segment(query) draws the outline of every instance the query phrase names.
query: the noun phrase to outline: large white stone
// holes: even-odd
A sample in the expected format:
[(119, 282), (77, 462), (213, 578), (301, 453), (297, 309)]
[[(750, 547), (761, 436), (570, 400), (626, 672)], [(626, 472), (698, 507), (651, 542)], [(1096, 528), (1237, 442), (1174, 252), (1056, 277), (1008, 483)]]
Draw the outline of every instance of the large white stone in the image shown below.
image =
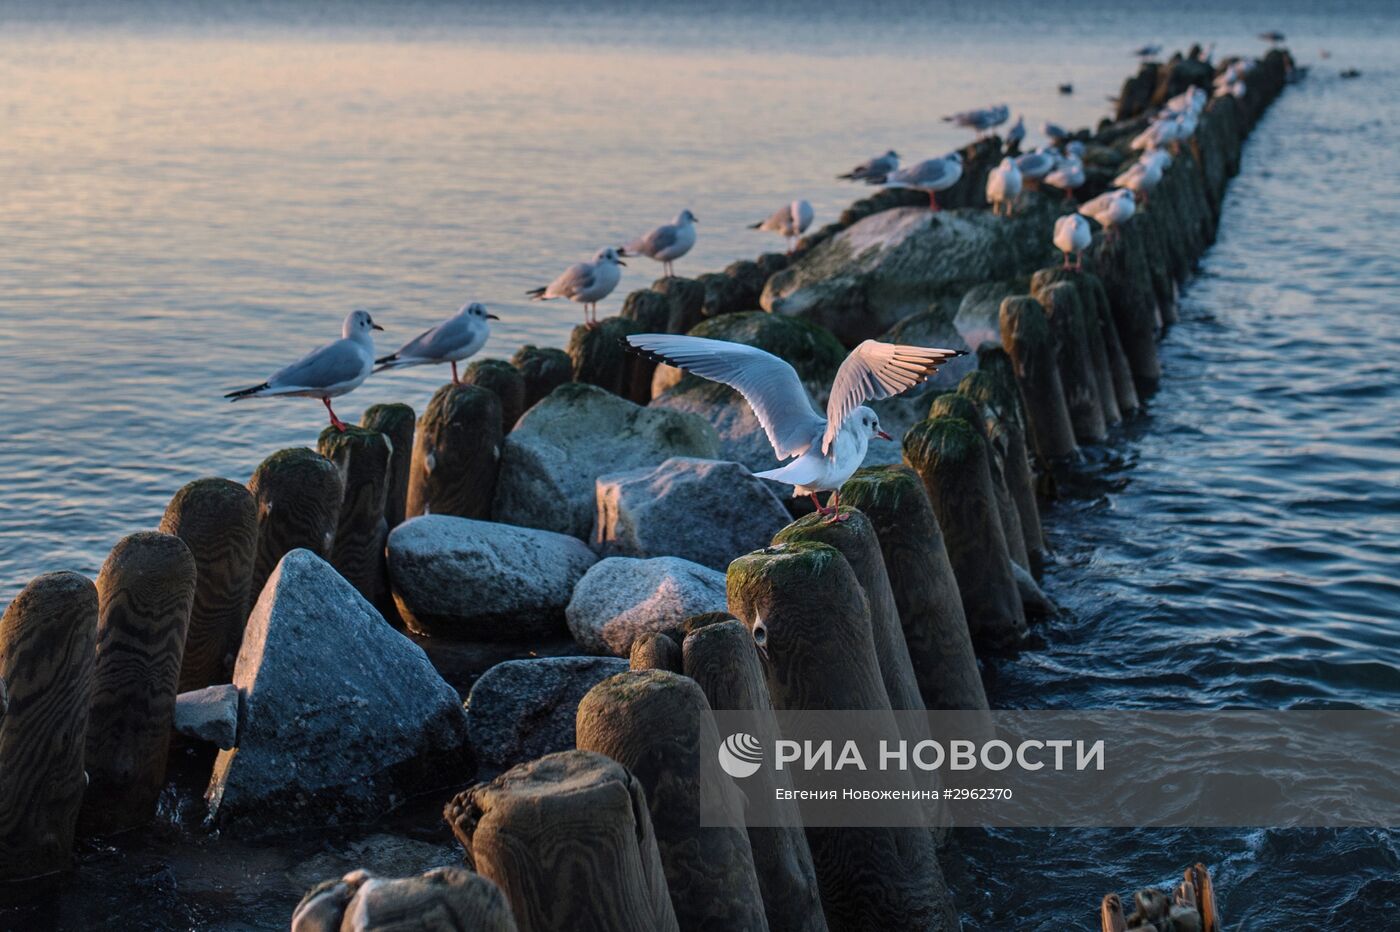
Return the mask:
[(791, 518), (770, 484), (756, 477), (740, 463), (704, 459), (676, 457), (656, 466), (600, 476), (596, 484), (597, 513), (592, 538), (593, 548), (603, 556), (659, 557), (674, 556), (723, 571), (735, 557), (768, 545), (773, 537)]
[(613, 557), (598, 562), (580, 581), (567, 608), (568, 626), (576, 641), (590, 652), (628, 657), (634, 640), (655, 630), (680, 637), (685, 619), (697, 614), (726, 610), (725, 574), (673, 556), (648, 559)]
[(562, 385), (528, 411), (505, 439), (492, 515), (498, 521), (587, 538), (594, 520), (594, 482), (600, 474), (661, 463), (671, 456), (718, 457), (718, 440), (713, 429), (702, 418), (686, 413), (639, 406), (595, 386), (579, 383)]
[(576, 583), (598, 557), (581, 541), (571, 536), (512, 525), (441, 515), (416, 517), (396, 527), (388, 538), (388, 567), (394, 600), (409, 629), (419, 634), (482, 641), (518, 640), (563, 632), (564, 611)]
[(465, 714), (455, 690), (441, 679), (422, 650), (387, 624), (376, 610), (324, 560), (301, 548), (285, 555), (269, 578), (248, 621), (232, 679), (243, 695), (243, 713), (237, 748), (219, 752), (207, 796), (216, 825), (259, 831), (361, 820), (381, 814), (413, 794), (462, 781), (471, 772)]

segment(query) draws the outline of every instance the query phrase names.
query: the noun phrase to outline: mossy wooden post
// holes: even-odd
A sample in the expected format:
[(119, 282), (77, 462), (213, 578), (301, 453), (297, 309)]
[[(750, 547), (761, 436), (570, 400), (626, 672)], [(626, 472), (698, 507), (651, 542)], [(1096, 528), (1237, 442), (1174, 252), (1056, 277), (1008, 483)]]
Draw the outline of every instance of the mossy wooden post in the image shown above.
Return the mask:
[(467, 865), (500, 887), (508, 899), (520, 932), (679, 932), (641, 783), (618, 762), (599, 754), (576, 750), (552, 754), (515, 767), (488, 783), (480, 783), (454, 797), (445, 807), (445, 819), (464, 848)]
[(628, 294), (619, 313), (620, 317), (635, 322), (638, 326), (640, 332), (657, 333), (671, 332), (672, 301), (665, 295), (648, 289), (635, 291)]
[[(768, 548), (737, 558), (727, 569), (728, 606), (766, 653), (765, 675), (775, 709), (889, 711), (889, 703), (876, 657), (868, 604), (853, 570), (837, 549), (821, 543), (797, 542)], [(807, 833), (827, 922), (833, 932), (879, 929), (922, 930), (956, 929), (958, 925), (936, 857), (933, 836), (926, 828), (869, 827), (853, 828), (808, 827)], [(887, 742), (901, 740), (892, 712), (880, 732)]]
[(871, 630), (881, 675), (891, 707), (901, 711), (921, 711), (925, 709), (907, 644), (903, 632), (877, 534), (869, 518), (855, 508), (843, 505), (839, 513), (845, 520), (833, 522), (827, 517), (813, 514), (798, 519), (777, 533), (773, 539), (775, 545), (803, 541), (826, 544), (839, 551), (853, 570), (866, 597), (871, 617)]
[(1005, 475), (1006, 469), (999, 451), (992, 442), (982, 409), (967, 396), (959, 393), (945, 393), (935, 398), (930, 408), (929, 417), (960, 417), (979, 434), (985, 446), (997, 505), (997, 511), (1012, 560), (1026, 569), (1030, 570), (1029, 546), (1020, 519), (1018, 510)]
[(405, 520), (406, 506), (416, 419), (415, 411), (407, 403), (375, 404), (365, 411), (359, 426), (382, 433), (390, 442), (389, 476), (384, 509), (386, 528), (391, 531)]
[(1119, 407), (1101, 321), (1091, 284), (1084, 273), (1055, 267), (1039, 270), (1033, 276), (1031, 282), (1031, 295), (1044, 302), (1044, 292), (1053, 286), (1061, 284), (1072, 284), (1078, 297), (1086, 345), (1088, 349), (1089, 368), (1093, 376), (1102, 417), (1106, 428), (1121, 423), (1122, 413)]
[(743, 802), (738, 787), (725, 783), (725, 825), (701, 827), (701, 753), (714, 754), (720, 743), (705, 695), (693, 679), (663, 669), (622, 672), (595, 685), (579, 703), (576, 720), (577, 748), (604, 754), (628, 768), (642, 785), (676, 917), (681, 930), (725, 930), (761, 932), (767, 927), (750, 845), (743, 823)]
[(1119, 409), (1125, 419), (1137, 413), (1141, 408), (1141, 402), (1132, 373), (1132, 368), (1124, 351), (1107, 293), (1101, 279), (1087, 273), (1082, 273), (1081, 284), (1085, 297), (1085, 307), (1092, 305), (1097, 315), (1109, 365), (1110, 376)]
[(974, 644), (993, 649), (1015, 647), (1026, 634), (1026, 622), (995, 500), (985, 449), (974, 429), (959, 418), (929, 419), (909, 429), (903, 440), (904, 459), (920, 476), (941, 527)]
[(138, 827), (152, 820), (164, 782), (181, 662), (196, 587), (197, 567), (189, 548), (176, 536), (158, 532), (141, 532), (121, 539), (109, 554), (98, 577), (99, 613), (91, 709), (86, 731), (85, 764), (89, 780), (79, 819), (84, 833), (108, 834)]
[[(713, 710), (753, 710), (758, 731), (755, 736), (764, 747), (771, 747), (778, 734), (756, 646), (744, 623), (722, 612), (686, 620), (688, 633), (683, 644), (683, 672), (700, 686)], [(795, 803), (775, 802), (784, 824), (747, 828), (756, 872), (770, 932), (823, 932), (827, 929), (811, 854)], [(786, 772), (761, 767), (746, 783), (753, 798), (776, 800), (778, 790), (793, 787)]]
[(528, 410), (559, 386), (572, 380), (572, 361), (565, 351), (555, 348), (542, 348), (526, 344), (514, 354), (511, 361), (523, 377), (525, 390), (524, 401), (524, 410)]
[(512, 363), (497, 359), (480, 359), (468, 364), (462, 376), (462, 381), (467, 384), (480, 386), (496, 393), (501, 403), (503, 433), (509, 433), (525, 410), (526, 385), (523, 375)]
[(942, 533), (919, 476), (906, 465), (863, 468), (841, 487), (841, 497), (866, 514), (876, 531), (914, 671), (925, 706), (937, 710), (986, 710), (988, 706), (955, 576), (947, 554)]
[(619, 317), (608, 317), (592, 328), (582, 325), (576, 326), (569, 337), (568, 352), (573, 364), (573, 381), (595, 385), (642, 405), (650, 401), (651, 381), (656, 362), (627, 350), (625, 336), (642, 332), (640, 325), (634, 321)]
[(294, 549), (304, 548), (329, 561), (332, 555), (343, 492), (340, 475), (334, 464), (316, 452), (305, 448), (291, 448), (274, 453), (257, 467), (248, 486), (257, 507), (258, 539), (249, 594), (249, 611), (256, 602), (267, 579), (284, 555)]
[(479, 519), (489, 519), (498, 472), (503, 438), (500, 400), (494, 392), (477, 386), (447, 384), (435, 393), (418, 423), (411, 465), (406, 515), (412, 517), (427, 514), (440, 514)]
[(1036, 494), (1035, 480), (1032, 475), (1024, 430), (1008, 411), (997, 382), (981, 369), (965, 375), (957, 389), (980, 407), (992, 445), (999, 451), (1005, 480), (1018, 514), (1032, 573), (1038, 574), (1044, 566), (1046, 547)]
[(437, 867), (416, 876), (397, 878), (375, 877), (365, 870), (355, 870), (339, 879), (322, 882), (307, 892), (291, 916), (291, 932), (337, 932), (352, 928), (357, 932), (504, 932), (519, 932), (504, 895), (495, 884), (478, 874), (458, 867)]
[(1026, 415), (1016, 378), (1014, 365), (1008, 352), (999, 342), (986, 341), (977, 348), (978, 369), (974, 371), (982, 374), (995, 394), (994, 406), (1022, 428), (1023, 435), (1028, 431)]
[(682, 657), (680, 644), (668, 634), (654, 631), (634, 640), (629, 655), (629, 665), (632, 670), (658, 669), (674, 672), (681, 672)]
[(674, 333), (687, 333), (705, 318), (703, 312), (706, 295), (704, 285), (691, 279), (670, 277), (657, 280), (652, 286), (652, 290), (664, 295), (670, 304), (667, 332)]
[(1150, 394), (1159, 382), (1161, 373), (1157, 350), (1156, 302), (1140, 237), (1129, 223), (1112, 238), (1105, 238), (1095, 246), (1094, 267), (1099, 270), (1122, 347), (1132, 372), (1134, 385), (1139, 396)]
[(1012, 361), (1029, 431), (1037, 455), (1046, 466), (1076, 457), (1078, 449), (1059, 377), (1054, 338), (1044, 311), (1038, 302), (1027, 296), (1006, 297), (1000, 308), (1000, 326), (1002, 341)]
[(185, 692), (228, 681), (240, 645), (250, 599), (250, 587), (258, 535), (257, 508), (248, 488), (223, 478), (208, 478), (192, 481), (177, 492), (167, 507), (158, 530), (181, 539), (193, 555), (197, 572), (194, 599), (184, 645), (177, 692)]
[(12, 881), (53, 873), (70, 867), (77, 819), (86, 784), (84, 771), (85, 739), (91, 703), (98, 610), (97, 590), (87, 578), (69, 571), (36, 576), (19, 594), (0, 617), (0, 674), (8, 693), (7, 711), (0, 718), (0, 881)]
[(390, 439), (378, 431), (350, 425), (344, 432), (327, 426), (318, 438), (318, 451), (337, 467), (344, 489), (330, 563), (372, 604), (380, 607), (392, 603), (388, 590), (384, 550), (388, 527), (385, 511), (389, 488), (392, 451)]
[(1077, 288), (1070, 282), (1051, 284), (1034, 296), (1042, 304), (1055, 336), (1059, 375), (1075, 438), (1080, 444), (1101, 443), (1107, 438), (1107, 428), (1098, 392), (1098, 384), (1089, 347), (1083, 311)]

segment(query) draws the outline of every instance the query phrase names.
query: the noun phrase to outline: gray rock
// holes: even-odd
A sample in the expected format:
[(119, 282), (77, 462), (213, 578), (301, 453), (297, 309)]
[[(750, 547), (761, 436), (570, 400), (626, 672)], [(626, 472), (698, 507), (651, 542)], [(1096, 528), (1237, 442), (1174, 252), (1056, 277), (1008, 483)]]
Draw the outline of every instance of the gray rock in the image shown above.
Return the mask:
[(419, 634), (479, 641), (521, 640), (562, 632), (565, 608), (576, 583), (597, 558), (578, 538), (536, 529), (442, 515), (429, 515), (411, 519), (395, 529), (388, 538), (388, 566), (394, 600), (409, 629)]
[(768, 545), (774, 534), (791, 520), (786, 509), (769, 485), (736, 462), (676, 457), (657, 466), (600, 476), (596, 483), (597, 514), (591, 546), (602, 556), (658, 557), (675, 556), (721, 571), (737, 556)]
[(234, 748), (237, 743), (240, 705), (240, 692), (234, 684), (219, 684), (178, 694), (175, 701), (173, 728), (175, 732), (189, 738), (225, 749)]
[(718, 457), (718, 438), (704, 419), (680, 412), (638, 406), (594, 386), (572, 383), (560, 386), (523, 416), (505, 441), (493, 510), (496, 521), (587, 538), (594, 522), (594, 480), (603, 473), (657, 464), (673, 456)]
[(580, 581), (567, 608), (568, 627), (575, 638), (586, 650), (628, 658), (634, 639), (654, 631), (683, 636), (685, 619), (694, 615), (726, 610), (725, 574), (673, 556), (644, 559), (613, 557), (598, 562)]
[(452, 932), (469, 929), (473, 932), (516, 932), (517, 927), (503, 892), (484, 876), (458, 866), (436, 867), (417, 877), (381, 878), (364, 869), (353, 870), (338, 880), (322, 882), (307, 892), (293, 914), (290, 932), (400, 932), (411, 929), (417, 932)]
[(927, 308), (932, 300), (956, 300), (977, 282), (1026, 275), (1055, 259), (1051, 240), (1054, 222), (1064, 205), (1038, 192), (1030, 192), (1014, 217), (997, 217), (983, 210), (932, 211), (911, 206), (873, 213), (803, 254), (793, 265), (769, 278), (761, 302), (772, 313), (803, 318), (822, 325), (848, 346), (879, 336), (899, 321)]
[(969, 346), (976, 347), (987, 341), (1000, 343), (1000, 306), (1005, 297), (1029, 293), (1028, 283), (1015, 283), (1007, 281), (993, 281), (978, 284), (965, 293), (958, 307), (954, 322), (957, 330)]
[(232, 679), (243, 695), (243, 714), (237, 749), (220, 751), (206, 796), (215, 825), (257, 832), (361, 820), (382, 814), (412, 794), (459, 782), (471, 772), (465, 713), (455, 691), (437, 674), (423, 651), (388, 625), (374, 608), (326, 562), (304, 549), (286, 553), (269, 578), (249, 618)]
[(580, 699), (598, 682), (628, 669), (627, 661), (610, 657), (557, 657), (506, 661), (490, 668), (474, 685), (467, 701), (468, 731), (482, 771), (477, 779), (487, 779), (518, 764), (552, 753), (575, 749), (575, 716)]

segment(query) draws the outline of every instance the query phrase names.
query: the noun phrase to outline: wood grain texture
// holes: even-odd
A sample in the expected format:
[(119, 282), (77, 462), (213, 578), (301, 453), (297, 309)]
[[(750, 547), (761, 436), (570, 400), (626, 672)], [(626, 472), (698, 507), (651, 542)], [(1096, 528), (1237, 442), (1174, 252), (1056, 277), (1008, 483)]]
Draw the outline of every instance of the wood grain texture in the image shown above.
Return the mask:
[(1004, 419), (984, 407), (983, 414), (989, 439), (1000, 461), (1004, 480), (1017, 514), (1031, 572), (1039, 577), (1045, 563), (1047, 548), (1040, 516), (1035, 487), (1023, 431), (1015, 423)]
[[(755, 737), (767, 748), (779, 737), (758, 652), (746, 626), (731, 616), (704, 616), (692, 627), (683, 644), (683, 672), (699, 685), (713, 710), (749, 710), (757, 712)], [(811, 854), (795, 803), (782, 804), (783, 825), (751, 826), (747, 829), (756, 873), (770, 932), (825, 932), (827, 928)], [(793, 788), (788, 772), (762, 768), (749, 779), (751, 798), (776, 799), (776, 790)]]
[[(876, 656), (868, 605), (856, 575), (839, 551), (823, 543), (799, 542), (772, 547), (740, 557), (730, 564), (727, 576), (728, 606), (766, 651), (765, 675), (775, 709), (890, 711)], [(950, 930), (959, 927), (935, 854), (933, 836), (924, 828), (810, 828), (806, 830), (829, 928), (837, 932), (873, 930)], [(892, 713), (876, 737), (890, 742), (900, 738)]]
[(478, 386), (493, 391), (501, 401), (503, 433), (509, 433), (525, 410), (525, 380), (519, 370), (508, 361), (495, 359), (475, 360), (466, 367), (461, 379), (464, 383)]
[(933, 418), (947, 416), (961, 418), (980, 435), (985, 446), (998, 513), (1011, 558), (1014, 562), (1029, 570), (1031, 566), (1026, 538), (1021, 523), (1019, 514), (1006, 477), (1006, 467), (999, 450), (992, 442), (986, 418), (978, 405), (965, 395), (954, 392), (940, 395), (934, 399), (927, 417)]
[(1081, 283), (1086, 293), (1085, 307), (1092, 305), (1099, 323), (1100, 331), (1104, 341), (1114, 392), (1120, 412), (1126, 418), (1136, 414), (1142, 406), (1132, 374), (1132, 369), (1124, 350), (1112, 312), (1108, 296), (1101, 279), (1096, 276), (1085, 274)]
[(517, 932), (517, 927), (503, 893), (488, 879), (461, 867), (438, 867), (417, 876), (402, 878), (378, 878), (363, 870), (353, 871), (340, 879), (317, 884), (303, 898), (292, 915), (291, 932), (490, 932)]
[(1056, 356), (1060, 379), (1076, 440), (1081, 444), (1100, 443), (1107, 438), (1107, 427), (1098, 393), (1098, 384), (1089, 347), (1085, 315), (1077, 288), (1071, 282), (1048, 284), (1033, 296), (1044, 308), (1055, 338)]
[(903, 441), (905, 461), (920, 475), (942, 532), (974, 644), (993, 650), (1015, 647), (1026, 635), (1026, 621), (996, 506), (986, 449), (972, 427), (959, 418), (936, 418), (921, 422), (907, 432)]
[(747, 833), (743, 826), (743, 801), (737, 787), (725, 782), (725, 825), (701, 827), (701, 752), (714, 753), (720, 744), (704, 693), (692, 679), (663, 669), (622, 672), (594, 686), (581, 700), (576, 714), (577, 748), (606, 755), (626, 767), (642, 785), (679, 928), (685, 932), (767, 932), (767, 924)]
[(594, 327), (576, 326), (571, 333), (567, 351), (572, 361), (574, 381), (592, 384), (639, 404), (646, 404), (650, 399), (651, 381), (655, 366), (654, 362), (627, 349), (623, 338), (643, 331), (637, 322), (621, 317), (610, 317), (602, 320)]
[(555, 348), (543, 348), (532, 345), (525, 345), (513, 355), (511, 362), (522, 374), (525, 389), (524, 410), (528, 410), (562, 384), (572, 381), (572, 361), (565, 351)]
[(1044, 292), (1054, 285), (1069, 284), (1074, 287), (1079, 300), (1090, 369), (1093, 375), (1102, 418), (1107, 428), (1122, 422), (1123, 415), (1119, 407), (1099, 314), (1089, 280), (1085, 273), (1069, 269), (1052, 267), (1038, 270), (1031, 278), (1031, 294), (1041, 300)]
[(343, 492), (330, 562), (373, 606), (382, 607), (391, 603), (388, 589), (385, 550), (388, 527), (385, 511), (389, 489), (392, 448), (390, 440), (378, 431), (352, 425), (342, 432), (328, 426), (318, 438), (318, 452), (334, 464), (340, 475)]
[(1119, 229), (1115, 237), (1097, 237), (1091, 253), (1092, 265), (1100, 274), (1121, 345), (1131, 370), (1137, 394), (1142, 397), (1152, 393), (1160, 380), (1161, 369), (1157, 351), (1157, 306), (1141, 236), (1131, 222)]
[(0, 616), (0, 676), (7, 684), (8, 708), (0, 723), (0, 881), (18, 880), (64, 870), (70, 865), (76, 823), (84, 789), (84, 743), (91, 702), (98, 610), (97, 590), (89, 580), (73, 572), (43, 574), (30, 582)]
[(919, 476), (906, 465), (860, 469), (841, 489), (842, 497), (865, 514), (876, 530), (904, 636), (924, 703), (928, 709), (985, 710), (988, 704), (978, 668), (957, 582), (946, 549), (943, 535)]
[(653, 631), (633, 641), (629, 657), (629, 665), (632, 670), (658, 669), (674, 672), (682, 672), (682, 656), (681, 645), (667, 633)]
[(449, 384), (442, 387), (434, 395), (419, 421), (413, 451), (406, 513), (410, 517), (426, 514), (440, 514), (489, 520), (499, 466), (503, 436), (500, 398), (493, 392), (482, 387)]
[(1040, 303), (1027, 296), (1013, 296), (1003, 300), (1000, 310), (1000, 330), (1003, 345), (1011, 358), (1035, 452), (1045, 466), (1049, 466), (1077, 456), (1078, 448), (1059, 376), (1053, 334)]
[(111, 551), (98, 578), (99, 614), (91, 709), (87, 727), (85, 764), (89, 781), (79, 818), (84, 834), (110, 834), (143, 825), (153, 818), (163, 785), (185, 638), (195, 594), (197, 571), (194, 556), (180, 538), (160, 532), (142, 532), (123, 538)]
[(381, 432), (389, 441), (391, 448), (388, 486), (384, 510), (386, 525), (390, 531), (404, 520), (415, 430), (416, 414), (411, 406), (400, 403), (371, 405), (362, 415), (360, 426)]
[(463, 847), (468, 866), (493, 882), (506, 894), (520, 932), (679, 932), (641, 784), (622, 765), (602, 755), (574, 749), (519, 765), (488, 783), (480, 783), (454, 797), (445, 808), (444, 816)]
[(192, 481), (177, 492), (167, 507), (158, 529), (183, 541), (193, 556), (197, 571), (194, 599), (182, 657), (178, 693), (229, 681), (246, 620), (258, 534), (257, 508), (248, 488), (220, 477)]
[(329, 561), (332, 555), (343, 490), (339, 472), (333, 464), (318, 453), (307, 448), (291, 448), (272, 454), (257, 467), (248, 486), (257, 507), (258, 539), (249, 594), (249, 611), (258, 598), (268, 578), (282, 557), (293, 549), (303, 548)]

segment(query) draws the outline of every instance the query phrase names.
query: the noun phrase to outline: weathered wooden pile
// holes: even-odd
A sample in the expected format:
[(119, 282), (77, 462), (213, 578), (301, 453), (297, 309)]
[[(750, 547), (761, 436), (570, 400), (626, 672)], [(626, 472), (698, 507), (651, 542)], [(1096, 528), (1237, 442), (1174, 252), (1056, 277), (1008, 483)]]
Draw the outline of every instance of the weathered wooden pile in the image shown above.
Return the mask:
[[(567, 351), (524, 346), (509, 363), (482, 360), (435, 394), (420, 418), (406, 405), (376, 406), (344, 434), (327, 428), (316, 449), (282, 450), (263, 461), (247, 484), (201, 478), (175, 494), (159, 527), (120, 540), (94, 583), (71, 571), (34, 578), (0, 620), (0, 881), (17, 881), (69, 868), (76, 833), (105, 835), (151, 822), (163, 785), (178, 695), (227, 729), (209, 800), (217, 824), (248, 827), (280, 799), (303, 820), (370, 818), (410, 792), (463, 785), (475, 775), (464, 721), (397, 695), (433, 673), (409, 642), (386, 628), (410, 680), (373, 679), (374, 670), (266, 670), (267, 652), (351, 637), (366, 646), (376, 615), (431, 641), (462, 636), (460, 602), (508, 598), (499, 568), (516, 558), (579, 563), (560, 599), (598, 559), (583, 542), (648, 551), (628, 527), (627, 490), (649, 476), (610, 477), (616, 526), (600, 537), (592, 521), (596, 482), (613, 469), (659, 468), (617, 453), (642, 438), (681, 457), (659, 465), (699, 475), (692, 458), (746, 460), (747, 413), (723, 387), (705, 386), (622, 350), (620, 337), (642, 331), (690, 332), (752, 342), (785, 356), (815, 385), (840, 360), (842, 344), (885, 332), (942, 339), (953, 314), (983, 313), (1000, 339), (975, 347), (978, 366), (933, 398), (904, 399), (903, 464), (871, 462), (842, 489), (844, 523), (802, 517), (724, 557), (727, 612), (694, 613), (666, 627), (633, 616), (618, 643), (632, 669), (594, 668), (579, 697), (562, 689), (560, 749), (521, 760), (451, 798), (445, 816), (471, 867), (393, 881), (357, 873), (313, 889), (296, 912), (294, 929), (337, 929), (349, 910), (367, 930), (419, 915), (420, 927), (541, 930), (952, 929), (959, 925), (938, 868), (938, 836), (924, 828), (815, 829), (745, 828), (737, 794), (728, 827), (699, 829), (696, 784), (708, 709), (987, 709), (975, 652), (1017, 648), (1044, 599), (1034, 580), (1046, 558), (1039, 506), (1058, 471), (1140, 409), (1162, 375), (1156, 340), (1176, 317), (1176, 292), (1214, 236), (1227, 180), (1239, 167), (1241, 143), (1292, 69), (1286, 52), (1272, 51), (1249, 73), (1247, 96), (1214, 98), (1148, 204), (1111, 243), (1097, 237), (1086, 272), (1045, 266), (1058, 199), (1040, 193), (1013, 219), (989, 216), (979, 181), (1002, 154), (995, 138), (969, 147), (967, 180), (943, 199), (956, 209), (931, 222), (904, 192), (881, 192), (806, 239), (793, 257), (769, 255), (690, 280), (669, 277), (627, 297), (621, 315), (573, 332)], [(332, 785), (290, 782), (270, 797), (222, 781), (258, 735), (285, 741), (330, 707), (356, 722), (357, 705), (394, 704), (406, 755), (364, 774), (382, 734), (358, 734), (337, 764), (361, 790), (318, 806)], [(955, 277), (929, 287), (925, 265), (846, 274), (829, 303), (795, 300), (871, 230), (900, 232), (939, 245), (961, 235), (1015, 238), (1010, 260), (978, 251), (963, 267), (999, 262), (996, 282)], [(1126, 85), (1118, 120), (1082, 134), (1091, 195), (1113, 177), (1149, 108), (1185, 80), (1209, 86), (1212, 70), (1178, 60)], [(554, 438), (567, 429), (566, 412), (624, 404), (622, 447), (562, 449), (580, 475), (554, 481), (537, 448), (511, 441), (555, 416)], [(294, 724), (276, 720), (269, 689), (327, 690), (312, 675), (367, 678), (371, 694), (298, 695)], [(499, 549), (454, 555), (453, 578), (421, 555), (465, 526), (495, 538)], [(484, 639), (543, 636), (517, 608), (486, 615)], [(552, 532), (552, 550), (508, 523)], [(343, 667), (374, 664), (346, 643)], [(428, 749), (413, 720), (436, 717)], [(409, 585), (412, 575), (460, 582)]]

